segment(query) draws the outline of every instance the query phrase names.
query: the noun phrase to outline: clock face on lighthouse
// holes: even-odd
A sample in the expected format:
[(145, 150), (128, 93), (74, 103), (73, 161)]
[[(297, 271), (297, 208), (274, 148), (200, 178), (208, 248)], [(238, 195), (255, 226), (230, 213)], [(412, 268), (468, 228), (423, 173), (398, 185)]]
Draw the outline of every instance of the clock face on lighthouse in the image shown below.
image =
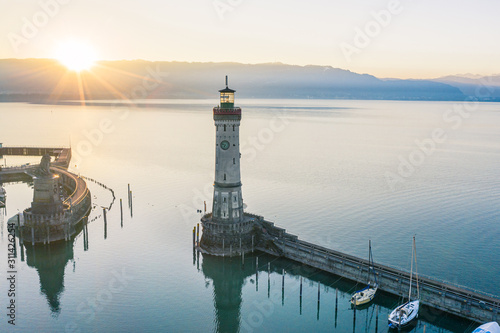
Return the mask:
[(225, 141), (222, 141), (220, 145), (223, 150), (227, 150), (228, 149), (230, 145), (228, 141), (224, 140)]

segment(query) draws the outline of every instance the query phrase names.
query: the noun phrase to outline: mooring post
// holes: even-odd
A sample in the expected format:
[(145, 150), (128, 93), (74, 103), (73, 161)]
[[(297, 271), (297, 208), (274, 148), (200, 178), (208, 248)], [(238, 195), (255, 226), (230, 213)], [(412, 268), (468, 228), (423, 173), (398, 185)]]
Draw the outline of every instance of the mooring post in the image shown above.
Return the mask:
[(282, 269), (282, 306), (284, 306), (284, 292), (285, 276), (285, 271), (286, 270)]
[(123, 211), (122, 198), (120, 198), (120, 207), (121, 223), (121, 227), (123, 227)]
[(258, 291), (258, 255), (256, 258), (256, 291)]
[(130, 184), (128, 184), (128, 192), (127, 190), (128, 198), (128, 203), (129, 209), (131, 205), (130, 198)]
[(242, 245), (241, 236), (239, 239), (240, 251), (240, 255), (242, 252)]
[(192, 239), (193, 245), (193, 250), (196, 246), (196, 238), (195, 240), (196, 227), (193, 227)]
[[(193, 238), (193, 266), (196, 266), (196, 251), (194, 245), (194, 237)], [(194, 236), (194, 232), (193, 231), (193, 236)]]
[(317, 320), (319, 321), (320, 304), (320, 282), (318, 282), (318, 294), (317, 309)]
[(353, 315), (353, 332), (355, 332), (356, 320), (356, 304), (354, 304)]
[(268, 262), (268, 298), (270, 298), (270, 262)]
[(35, 228), (31, 227), (32, 241), (32, 246), (34, 246), (35, 242), (34, 233), (34, 229)]
[(222, 243), (222, 248), (223, 250), (222, 255), (224, 258), (225, 252), (225, 242), (223, 238)]
[(196, 260), (198, 273), (200, 270), (199, 266), (200, 260), (199, 261), (200, 251), (196, 251)]
[(242, 268), (244, 268), (244, 252), (242, 252)]
[(303, 286), (302, 275), (300, 278), (300, 290), (299, 294), (300, 296), (300, 300), (302, 297)]
[(200, 227), (198, 222), (197, 224), (197, 228), (196, 239), (197, 246), (199, 246), (199, 231)]
[(23, 262), (25, 261), (24, 256), (24, 247), (22, 242), (20, 238), (19, 240), (19, 246), (21, 254), (21, 261)]
[(335, 310), (335, 328), (337, 327), (337, 323), (338, 307), (338, 288), (336, 288), (336, 293)]
[(130, 208), (131, 218), (133, 215), (133, 198), (132, 191), (130, 191)]

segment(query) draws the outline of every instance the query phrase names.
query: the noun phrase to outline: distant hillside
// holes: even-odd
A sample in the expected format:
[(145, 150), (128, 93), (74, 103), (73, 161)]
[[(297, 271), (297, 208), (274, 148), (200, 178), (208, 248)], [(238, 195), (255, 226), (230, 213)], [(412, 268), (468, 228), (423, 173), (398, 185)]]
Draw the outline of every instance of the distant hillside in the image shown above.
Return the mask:
[(224, 75), (230, 75), (230, 86), (238, 91), (238, 97), (273, 98), (367, 99), (386, 100), (464, 100), (465, 95), (457, 88), (445, 83), (422, 80), (381, 80), (368, 74), (359, 74), (336, 68), (320, 66), (295, 66), (276, 63), (251, 65), (235, 63), (204, 63), (129, 61), (102, 61), (89, 72), (81, 72), (80, 78), (73, 72), (69, 72), (55, 60), (45, 59), (0, 59), (0, 101), (54, 101), (66, 99), (78, 99), (83, 94), (86, 99), (144, 98), (213, 98), (216, 91), (224, 86)]
[(477, 98), (484, 101), (500, 101), (500, 75), (484, 76), (468, 74), (449, 76), (434, 79), (433, 81), (447, 84), (455, 87), (461, 90), (461, 92), (469, 98)]

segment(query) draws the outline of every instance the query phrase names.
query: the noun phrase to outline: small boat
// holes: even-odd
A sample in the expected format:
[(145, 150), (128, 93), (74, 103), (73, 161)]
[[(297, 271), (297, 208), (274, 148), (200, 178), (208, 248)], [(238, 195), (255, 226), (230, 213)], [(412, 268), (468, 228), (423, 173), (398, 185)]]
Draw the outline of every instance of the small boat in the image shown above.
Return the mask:
[(353, 306), (358, 306), (366, 304), (372, 301), (374, 298), (378, 288), (378, 284), (377, 279), (373, 265), (373, 259), (371, 247), (371, 239), (369, 242), (369, 278), (370, 280), (370, 274), (373, 274), (373, 283), (369, 280), (368, 285), (364, 288), (355, 292), (352, 296), (350, 301)]
[(500, 333), (500, 325), (496, 322), (490, 322), (482, 325), (475, 329), (472, 333)]
[[(415, 241), (415, 237), (413, 237), (412, 256), (410, 276), (410, 282), (408, 302), (405, 303), (399, 306), (391, 312), (388, 319), (389, 323), (389, 328), (401, 328), (410, 324), (414, 319), (418, 318), (419, 304), (419, 289), (418, 282), (417, 263), (416, 248)], [(413, 301), (411, 299), (412, 280), (413, 274), (413, 261), (415, 261), (415, 274), (416, 278), (417, 290), (417, 299)]]

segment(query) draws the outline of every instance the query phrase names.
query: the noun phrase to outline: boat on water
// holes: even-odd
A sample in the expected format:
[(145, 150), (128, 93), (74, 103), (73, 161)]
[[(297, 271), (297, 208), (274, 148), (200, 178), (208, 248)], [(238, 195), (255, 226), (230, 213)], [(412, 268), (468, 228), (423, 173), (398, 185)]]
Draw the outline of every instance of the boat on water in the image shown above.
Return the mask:
[(472, 333), (500, 333), (500, 325), (496, 322), (490, 322), (482, 325), (475, 329)]
[[(418, 318), (419, 304), (419, 297), (420, 299), (419, 291), (417, 267), (417, 261), (416, 250), (415, 237), (413, 237), (412, 252), (409, 293), (408, 301), (394, 309), (390, 314), (388, 320), (389, 324), (389, 328), (395, 328), (399, 329), (412, 323), (412, 321)], [(417, 299), (412, 301), (412, 292), (413, 262), (415, 262), (415, 271), (417, 294)]]
[[(358, 306), (366, 304), (372, 301), (376, 294), (378, 288), (378, 284), (376, 274), (373, 266), (373, 257), (371, 247), (371, 239), (369, 242), (369, 278), (368, 285), (364, 288), (355, 292), (352, 296), (350, 300), (352, 306)], [(373, 283), (370, 279), (371, 275), (373, 275)]]

